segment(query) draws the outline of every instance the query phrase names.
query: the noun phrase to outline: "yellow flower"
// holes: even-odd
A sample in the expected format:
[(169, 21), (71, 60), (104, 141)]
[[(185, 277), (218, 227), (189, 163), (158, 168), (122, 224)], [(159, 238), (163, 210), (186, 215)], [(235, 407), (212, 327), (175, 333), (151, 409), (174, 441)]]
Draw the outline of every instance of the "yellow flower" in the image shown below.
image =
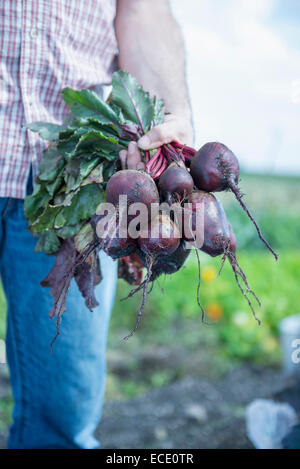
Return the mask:
[(223, 309), (221, 305), (215, 302), (210, 302), (212, 303), (207, 304), (205, 308), (205, 310), (208, 316), (212, 321), (216, 322), (220, 321), (223, 315)]
[(217, 273), (216, 274), (216, 269), (212, 266), (208, 266), (210, 265), (206, 266), (202, 269), (201, 277), (205, 283), (209, 283), (213, 281), (216, 277)]

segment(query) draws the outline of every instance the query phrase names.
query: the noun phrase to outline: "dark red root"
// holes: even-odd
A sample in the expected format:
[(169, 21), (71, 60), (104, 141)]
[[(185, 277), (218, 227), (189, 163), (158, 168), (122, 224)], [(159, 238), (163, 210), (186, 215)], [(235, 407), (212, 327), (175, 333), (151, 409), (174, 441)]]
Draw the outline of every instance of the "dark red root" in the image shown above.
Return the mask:
[(275, 257), (276, 261), (278, 260), (278, 255), (273, 249), (263, 236), (261, 231), (258, 225), (244, 202), (242, 198), (243, 196), (240, 190), (233, 180), (232, 178), (228, 180), (228, 185), (230, 189), (234, 194), (236, 198), (245, 212), (246, 212), (250, 220), (251, 220), (255, 227), (257, 231), (258, 235), (261, 240)]
[(151, 283), (151, 285), (149, 289), (147, 294), (149, 295), (152, 291), (154, 286), (154, 280), (152, 280)]
[[(197, 303), (201, 311), (201, 322), (207, 325), (212, 325), (212, 323), (209, 323), (205, 321), (205, 317), (206, 313), (200, 301), (200, 295), (201, 277), (201, 270), (199, 254), (197, 248), (195, 250), (197, 259), (198, 269), (198, 275), (197, 294)], [(195, 239), (194, 237), (194, 241), (196, 241)]]
[(197, 303), (201, 311), (201, 315), (202, 313), (201, 319), (202, 323), (206, 324), (207, 325), (212, 325), (212, 323), (208, 323), (205, 319), (205, 317), (206, 313), (200, 302), (200, 296), (199, 291), (200, 293), (201, 278), (200, 261), (199, 254), (197, 249), (195, 249), (197, 259), (198, 267), (198, 275), (197, 294)]
[(233, 269), (234, 271), (234, 273), (237, 284), (241, 291), (243, 295), (246, 299), (251, 310), (255, 319), (258, 323), (259, 327), (261, 324), (261, 320), (257, 317), (256, 313), (248, 296), (244, 290), (241, 284), (240, 283), (237, 272)]
[(158, 277), (157, 280), (156, 278), (157, 284), (160, 290), (163, 295), (165, 294), (165, 292), (164, 288), (160, 285), (160, 281)]
[(135, 288), (131, 290), (127, 296), (120, 299), (120, 301), (124, 301), (130, 298), (136, 294), (137, 293), (144, 288), (145, 280), (140, 284), (140, 285)]
[(152, 268), (155, 258), (150, 256), (148, 256), (147, 261), (147, 274), (144, 282), (143, 283), (143, 288), (142, 303), (139, 311), (138, 314), (135, 326), (131, 333), (129, 335), (124, 337), (124, 340), (128, 341), (127, 340), (134, 335), (139, 325), (145, 305), (147, 296), (147, 291), (150, 280), (151, 280)]
[[(219, 274), (220, 274), (227, 258), (233, 270), (237, 284), (244, 297), (245, 297), (252, 312), (259, 325), (261, 325), (261, 321), (257, 317), (256, 313), (250, 299), (247, 294), (248, 293), (252, 294), (260, 307), (261, 303), (253, 290), (249, 286), (246, 276), (239, 264), (236, 256), (235, 252), (231, 250), (230, 245), (230, 240), (223, 240), (217, 239), (215, 244), (219, 246), (222, 242), (224, 253), (222, 259), (221, 268), (220, 266)], [(243, 280), (247, 293), (241, 284), (239, 277)]]
[(232, 258), (229, 259), (231, 265), (234, 270), (243, 280), (247, 291), (252, 294), (252, 295), (255, 299), (260, 307), (261, 307), (261, 303), (259, 299), (255, 293), (249, 286), (246, 275), (245, 274), (242, 269), (238, 263), (237, 258), (235, 254), (231, 253)]

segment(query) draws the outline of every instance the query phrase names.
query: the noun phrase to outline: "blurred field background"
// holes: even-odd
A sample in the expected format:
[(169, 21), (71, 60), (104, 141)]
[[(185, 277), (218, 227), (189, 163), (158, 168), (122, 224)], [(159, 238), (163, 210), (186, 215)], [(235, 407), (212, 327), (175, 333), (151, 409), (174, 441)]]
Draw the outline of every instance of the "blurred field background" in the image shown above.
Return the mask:
[[(201, 252), (201, 282), (200, 298), (212, 325), (208, 326), (201, 322), (201, 314), (196, 302), (197, 268), (195, 253), (191, 254), (185, 268), (173, 276), (167, 276), (155, 285), (149, 297), (140, 328), (135, 335), (125, 344), (122, 339), (134, 325), (141, 299), (139, 294), (124, 302), (119, 299), (126, 296), (130, 289), (123, 281), (119, 281), (117, 296), (111, 322), (108, 351), (108, 375), (106, 399), (128, 399), (153, 388), (157, 388), (189, 375), (212, 377), (222, 376), (230, 369), (244, 363), (280, 366), (280, 349), (278, 341), (278, 323), (284, 316), (299, 313), (300, 292), (299, 285), (300, 250), (300, 220), (299, 216), (300, 178), (253, 175), (243, 175), (241, 185), (246, 194), (245, 198), (259, 222), (266, 237), (281, 256), (277, 263), (256, 236), (256, 231), (230, 193), (222, 194), (222, 200), (237, 235), (240, 263), (247, 275), (249, 283), (262, 301), (262, 308), (257, 308), (257, 312), (262, 321), (261, 328), (257, 325), (247, 304), (236, 285), (231, 268), (227, 262), (220, 276), (218, 276), (221, 258), (212, 259)], [(12, 403), (10, 396), (0, 400), (0, 430), (9, 423)], [(0, 338), (5, 338), (5, 301), (1, 292)]]
[[(241, 188), (246, 195), (245, 199), (260, 225), (265, 236), (280, 255), (278, 264), (258, 239), (255, 229), (230, 193), (219, 194), (237, 236), (239, 260), (251, 286), (262, 302), (262, 308), (256, 310), (263, 323), (258, 326), (236, 284), (230, 267), (227, 262), (219, 278), (218, 274), (221, 258), (212, 259), (201, 253), (201, 300), (213, 325), (203, 325), (196, 299), (198, 271), (194, 252), (190, 257), (184, 269), (172, 277), (166, 277), (156, 284), (148, 300), (141, 325), (136, 334), (126, 344), (122, 339), (133, 328), (141, 299), (138, 295), (125, 302), (118, 301), (129, 293), (129, 288), (123, 281), (119, 282), (117, 296), (111, 320), (108, 349), (108, 373), (106, 401), (129, 401), (134, 397), (190, 376), (212, 380), (212, 391), (215, 381), (237, 367), (256, 364), (262, 368), (262, 382), (266, 380), (264, 371), (271, 367), (280, 368), (280, 350), (278, 338), (278, 323), (286, 316), (299, 313), (300, 223), (300, 177), (292, 177), (300, 174), (299, 144), (300, 64), (299, 35), (300, 1), (266, 0), (191, 0), (187, 3), (180, 0), (172, 0), (173, 10), (184, 34), (187, 56), (187, 74), (196, 131), (196, 149), (208, 141), (221, 141), (229, 145), (239, 158), (242, 168), (249, 173), (242, 175)], [(0, 387), (0, 436), (8, 426), (13, 399)], [(5, 338), (5, 299), (0, 291), (0, 339)], [(110, 434), (122, 432), (118, 413), (118, 420)], [(182, 403), (183, 396), (179, 395), (175, 414)], [(253, 387), (250, 379), (245, 387)], [(272, 378), (267, 386), (274, 387)], [(128, 421), (127, 413), (123, 420)]]
[[(131, 366), (133, 370), (122, 375), (121, 381), (112, 376), (108, 380), (108, 391), (120, 397), (132, 396), (152, 386), (161, 386), (186, 374), (213, 375), (222, 374), (242, 362), (279, 366), (281, 357), (278, 339), (278, 324), (285, 316), (299, 313), (300, 294), (299, 283), (300, 253), (300, 178), (254, 175), (243, 175), (240, 186), (246, 194), (245, 199), (260, 225), (265, 236), (279, 253), (279, 259), (277, 263), (258, 238), (255, 229), (231, 193), (219, 194), (237, 236), (239, 261), (247, 276), (250, 285), (262, 301), (262, 307), (256, 309), (263, 324), (259, 327), (235, 282), (232, 270), (227, 261), (219, 277), (220, 257), (213, 259), (201, 252), (201, 282), (200, 297), (212, 326), (201, 323), (201, 314), (196, 302), (196, 294), (198, 271), (195, 253), (192, 252), (184, 268), (174, 276), (167, 276), (156, 284), (148, 298), (141, 326), (133, 338), (126, 344), (122, 343), (122, 338), (133, 327), (141, 300), (139, 294), (127, 301), (119, 302), (131, 290), (123, 281), (119, 282), (116, 302), (111, 321), (109, 348), (112, 358), (120, 353), (119, 361), (123, 362), (123, 370)], [(170, 358), (170, 362), (151, 372), (143, 367), (139, 371), (139, 358), (148, 349), (150, 356), (156, 348)]]

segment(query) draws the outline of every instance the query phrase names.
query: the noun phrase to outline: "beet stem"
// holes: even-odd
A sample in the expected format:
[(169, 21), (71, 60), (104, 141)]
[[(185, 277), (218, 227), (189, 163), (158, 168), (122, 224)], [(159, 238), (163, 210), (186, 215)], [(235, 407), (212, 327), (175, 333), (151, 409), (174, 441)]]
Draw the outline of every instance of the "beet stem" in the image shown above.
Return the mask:
[(163, 295), (165, 294), (165, 290), (164, 289), (160, 284), (159, 278), (157, 278), (157, 283), (160, 290)]
[(197, 259), (198, 269), (198, 275), (197, 294), (197, 303), (201, 311), (202, 316), (201, 317), (201, 321), (206, 325), (212, 325), (212, 324), (205, 321), (205, 316), (206, 314), (204, 309), (200, 302), (200, 296), (199, 291), (200, 293), (201, 279), (201, 274), (200, 261), (199, 254), (196, 247), (196, 249), (195, 250)]
[(146, 171), (149, 173), (151, 173), (152, 169), (156, 162), (161, 152), (161, 148), (160, 150), (159, 148), (149, 161), (146, 166)]
[(248, 296), (242, 286), (238, 278), (238, 274), (234, 268), (233, 266), (232, 266), (236, 280), (238, 286), (243, 295), (246, 299), (251, 310), (255, 319), (260, 327), (261, 323), (260, 319), (257, 316), (252, 304)]
[(156, 173), (154, 177), (152, 178), (154, 179), (158, 179), (160, 177), (167, 167), (167, 163), (165, 159), (164, 159), (161, 167)]
[(135, 288), (131, 290), (127, 296), (120, 299), (120, 301), (124, 301), (132, 297), (133, 296), (144, 287), (144, 283), (143, 281), (140, 285)]
[(235, 274), (240, 276), (242, 279), (245, 285), (247, 292), (252, 294), (255, 299), (260, 307), (261, 307), (261, 303), (259, 299), (255, 293), (249, 286), (246, 276), (238, 262), (238, 260), (235, 252), (230, 249), (230, 241), (224, 241), (223, 243), (223, 247), (224, 253), (222, 257), (221, 265), (219, 270), (218, 275), (220, 275), (223, 269), (226, 260), (227, 258)]
[[(246, 276), (238, 262), (237, 259), (236, 255), (232, 254), (229, 256), (229, 260), (232, 266), (234, 263), (234, 266), (237, 272), (241, 277), (243, 280), (247, 291), (252, 294), (255, 299), (260, 307), (261, 307), (261, 303), (259, 299), (255, 293), (249, 286)], [(232, 261), (231, 259), (232, 257)]]
[(277, 261), (278, 259), (278, 254), (274, 251), (270, 245), (265, 239), (263, 236), (261, 231), (258, 225), (254, 219), (246, 205), (242, 199), (242, 196), (240, 190), (232, 179), (231, 178), (228, 182), (229, 187), (236, 197), (241, 206), (248, 216), (254, 225), (257, 231), (259, 237), (262, 241), (272, 253)]

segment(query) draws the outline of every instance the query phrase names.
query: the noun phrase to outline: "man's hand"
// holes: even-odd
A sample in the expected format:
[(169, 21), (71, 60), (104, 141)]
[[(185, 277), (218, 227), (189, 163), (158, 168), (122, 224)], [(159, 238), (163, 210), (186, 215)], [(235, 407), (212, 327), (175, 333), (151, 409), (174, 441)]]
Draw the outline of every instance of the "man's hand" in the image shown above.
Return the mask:
[(193, 144), (193, 129), (189, 120), (169, 113), (165, 118), (165, 121), (161, 124), (154, 127), (142, 137), (141, 137), (137, 143), (133, 141), (128, 145), (128, 151), (122, 150), (120, 153), (121, 164), (123, 169), (144, 169), (144, 163), (142, 162), (141, 155), (139, 148), (143, 150), (149, 150), (157, 148), (165, 144), (175, 141), (192, 146)]

